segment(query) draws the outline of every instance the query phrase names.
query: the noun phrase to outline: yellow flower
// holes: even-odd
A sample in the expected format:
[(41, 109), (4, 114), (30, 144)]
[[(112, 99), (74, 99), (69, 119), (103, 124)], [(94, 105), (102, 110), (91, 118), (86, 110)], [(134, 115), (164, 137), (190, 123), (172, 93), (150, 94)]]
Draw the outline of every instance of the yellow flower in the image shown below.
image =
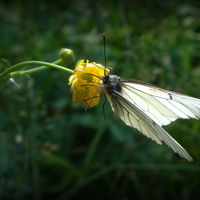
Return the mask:
[(100, 81), (101, 81), (100, 77), (105, 75), (106, 70), (106, 73), (110, 73), (108, 69), (105, 70), (105, 67), (102, 65), (94, 62), (90, 63), (89, 60), (80, 60), (77, 64), (73, 74), (69, 79), (69, 84), (71, 84), (71, 90), (72, 88), (73, 97), (72, 95), (73, 102), (82, 102), (85, 106), (92, 107), (96, 106), (99, 103), (100, 99), (101, 86)]

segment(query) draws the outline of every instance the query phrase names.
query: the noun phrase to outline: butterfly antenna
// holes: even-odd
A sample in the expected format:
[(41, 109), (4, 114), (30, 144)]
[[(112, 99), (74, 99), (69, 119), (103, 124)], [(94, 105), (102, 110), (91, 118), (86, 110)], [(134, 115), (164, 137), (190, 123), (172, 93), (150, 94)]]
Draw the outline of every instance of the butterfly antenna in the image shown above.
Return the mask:
[[(106, 38), (104, 33), (103, 35), (103, 40), (104, 54), (104, 59), (105, 65), (104, 74), (105, 77), (106, 73), (106, 67), (107, 69), (106, 65), (107, 67), (106, 54), (106, 47), (105, 42), (106, 44)], [(107, 99), (104, 94), (105, 99), (103, 105), (103, 112), (104, 120), (106, 118), (105, 113), (105, 106)]]
[(104, 58), (105, 66), (104, 75), (106, 75), (106, 64), (107, 66), (106, 57), (106, 53), (105, 40), (106, 42), (105, 34), (103, 34), (103, 40), (104, 54)]

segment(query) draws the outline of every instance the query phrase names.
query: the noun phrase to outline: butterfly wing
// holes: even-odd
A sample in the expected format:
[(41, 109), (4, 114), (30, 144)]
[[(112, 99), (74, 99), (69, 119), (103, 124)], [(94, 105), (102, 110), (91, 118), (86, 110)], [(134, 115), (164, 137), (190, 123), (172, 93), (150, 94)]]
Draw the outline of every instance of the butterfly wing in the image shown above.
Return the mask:
[(158, 144), (162, 144), (162, 140), (163, 141), (171, 148), (182, 157), (188, 160), (188, 161), (192, 161), (191, 157), (184, 148), (177, 143), (169, 134), (152, 119), (141, 109), (135, 105), (128, 99), (120, 94), (119, 92), (113, 90), (112, 94), (110, 94), (106, 93), (106, 95), (111, 104), (112, 109), (116, 115), (120, 118), (128, 125), (139, 130), (140, 132), (158, 143)]
[(141, 110), (159, 125), (167, 125), (179, 118), (187, 119), (191, 118), (200, 119), (200, 99), (198, 99), (193, 97), (167, 90), (161, 88), (150, 84), (132, 79), (124, 79), (120, 78), (119, 84), (121, 85), (121, 89), (120, 94), (122, 96), (134, 105)]

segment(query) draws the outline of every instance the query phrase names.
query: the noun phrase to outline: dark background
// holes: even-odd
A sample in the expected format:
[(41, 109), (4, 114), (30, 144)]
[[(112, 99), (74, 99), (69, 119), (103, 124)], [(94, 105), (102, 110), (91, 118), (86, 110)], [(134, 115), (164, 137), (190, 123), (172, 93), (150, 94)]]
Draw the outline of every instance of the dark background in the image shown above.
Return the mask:
[[(193, 157), (194, 161), (190, 163), (180, 157), (165, 145), (160, 146), (135, 130), (128, 127), (113, 114), (108, 103), (105, 108), (106, 114), (106, 121), (103, 117), (102, 102), (97, 106), (85, 112), (84, 107), (81, 103), (72, 103), (70, 88), (68, 84), (69, 74), (53, 69), (49, 69), (26, 77), (18, 77), (14, 79), (21, 88), (17, 88), (9, 79), (0, 81), (0, 199), (31, 199), (43, 200), (48, 199), (62, 200), (69, 199), (113, 199), (118, 200), (141, 199), (200, 199), (200, 154), (200, 121), (192, 119), (188, 120), (178, 120), (165, 128), (189, 153)], [(106, 49), (107, 65), (113, 68), (113, 74), (123, 77), (136, 79), (155, 84), (161, 87), (183, 93), (200, 98), (200, 8), (199, 1), (158, 0), (144, 1), (82, 1), (75, 0), (71, 1), (0, 1), (0, 57), (9, 60), (12, 65), (23, 61), (38, 60), (52, 62), (58, 59), (60, 49), (64, 47), (73, 49), (76, 57), (75, 61), (69, 66), (73, 69), (77, 61), (81, 59), (87, 59), (104, 64), (102, 34), (106, 33)], [(6, 63), (0, 62), (0, 71), (7, 69)]]

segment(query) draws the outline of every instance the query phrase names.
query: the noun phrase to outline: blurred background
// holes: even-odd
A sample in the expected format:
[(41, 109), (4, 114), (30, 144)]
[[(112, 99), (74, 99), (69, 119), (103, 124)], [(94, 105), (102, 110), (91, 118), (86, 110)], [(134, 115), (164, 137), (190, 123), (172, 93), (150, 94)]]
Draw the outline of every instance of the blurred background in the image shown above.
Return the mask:
[[(84, 105), (72, 102), (70, 87), (68, 83), (69, 74), (53, 69), (48, 69), (27, 77), (19, 77), (13, 78), (20, 87), (16, 87), (9, 79), (0, 81), (0, 199), (4, 200), (33, 199), (41, 200), (48, 199), (62, 200), (69, 199), (112, 199), (119, 200), (142, 199), (200, 199), (200, 121), (192, 119), (188, 120), (179, 120), (163, 128), (183, 146), (194, 159), (192, 164), (180, 157), (164, 144), (160, 146), (137, 131), (128, 127), (112, 113), (109, 103), (105, 106), (106, 120), (103, 116), (103, 97), (99, 105), (86, 111)], [(73, 69), (77, 61), (81, 59), (87, 59), (104, 64), (102, 34), (106, 33), (106, 51), (107, 65), (113, 68), (113, 74), (126, 78), (133, 78), (154, 84), (158, 86), (200, 98), (200, 1), (169, 0), (165, 1), (157, 0), (146, 1), (142, 0), (108, 1), (81, 1), (77, 0), (69, 1), (22, 1), (0, 1), (0, 57), (9, 60), (12, 65), (23, 61), (36, 60), (51, 62), (59, 59), (59, 50), (64, 47), (73, 49), (76, 57), (74, 62), (67, 66)], [(0, 61), (0, 68), (1, 72), (7, 68), (6, 64)]]

